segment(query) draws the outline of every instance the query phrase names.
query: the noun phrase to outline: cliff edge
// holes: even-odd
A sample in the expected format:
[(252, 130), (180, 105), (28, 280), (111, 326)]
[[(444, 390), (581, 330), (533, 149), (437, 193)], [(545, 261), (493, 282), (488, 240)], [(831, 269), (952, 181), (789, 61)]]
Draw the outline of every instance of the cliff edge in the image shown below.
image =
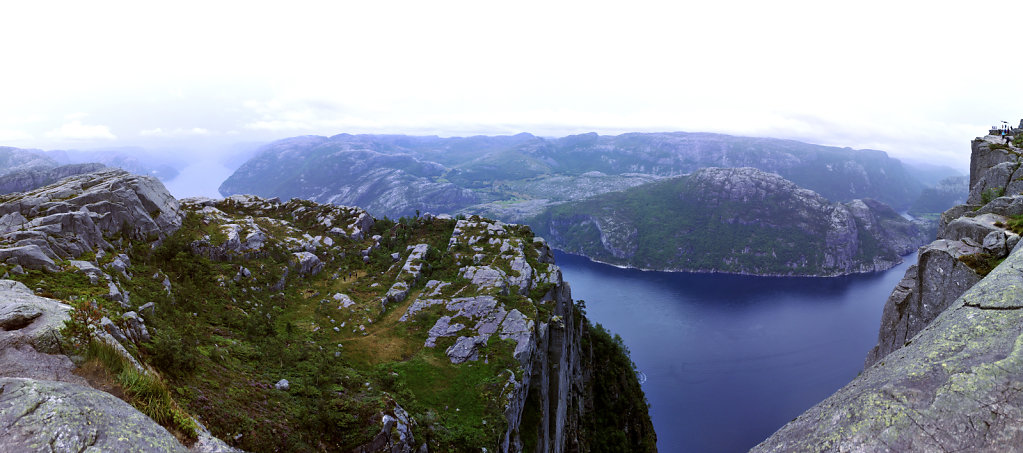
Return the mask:
[(918, 264), (909, 268), (885, 305), (877, 346), (869, 353), (863, 373), (836, 393), (796, 418), (752, 450), (758, 452), (805, 451), (998, 451), (1023, 444), (1023, 391), (1023, 251), (1019, 245), (1020, 224), (1023, 219), (1023, 172), (1019, 172), (1019, 149), (998, 145), (994, 136), (974, 140), (969, 203), (943, 213), (937, 241), (921, 248)]

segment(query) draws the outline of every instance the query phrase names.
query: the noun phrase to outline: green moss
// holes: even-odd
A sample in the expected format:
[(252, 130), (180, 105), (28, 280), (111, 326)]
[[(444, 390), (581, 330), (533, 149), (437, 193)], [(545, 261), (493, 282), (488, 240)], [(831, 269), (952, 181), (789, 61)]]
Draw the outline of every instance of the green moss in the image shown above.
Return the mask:
[(995, 256), (983, 252), (961, 256), (957, 259), (965, 264), (981, 276), (986, 276), (996, 267), (1004, 261), (1004, 258)]

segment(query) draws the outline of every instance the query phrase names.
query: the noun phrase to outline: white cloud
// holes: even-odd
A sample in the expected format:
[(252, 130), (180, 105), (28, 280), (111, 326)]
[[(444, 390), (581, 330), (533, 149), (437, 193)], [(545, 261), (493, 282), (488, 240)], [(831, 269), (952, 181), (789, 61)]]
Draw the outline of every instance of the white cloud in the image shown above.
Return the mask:
[(0, 129), (0, 142), (13, 142), (30, 140), (34, 137), (25, 131), (17, 130)]
[(83, 124), (78, 120), (74, 120), (59, 127), (46, 133), (47, 137), (55, 139), (78, 140), (114, 140), (117, 138), (106, 125), (87, 125)]
[[(191, 6), (155, 13), (147, 2), (126, 2), (113, 13), (76, 1), (58, 7), (68, 13), (54, 18), (52, 2), (22, 2), (4, 11), (12, 23), (0, 29), (0, 41), (11, 42), (34, 33), (42, 22), (61, 32), (40, 35), (4, 54), (10, 67), (31, 66), (37, 70), (6, 73), (0, 92), (5, 112), (108, 125), (116, 131), (140, 131), (119, 141), (188, 137), (208, 141), (228, 137), (227, 131), (269, 139), (305, 133), (378, 132), (454, 135), (518, 130), (544, 134), (670, 130), (701, 131), (780, 137), (849, 147), (876, 146), (892, 153), (968, 160), (969, 139), (997, 120), (1019, 120), (1023, 86), (1016, 80), (1023, 67), (1018, 59), (992, 57), (991, 51), (1019, 39), (1011, 26), (991, 26), (990, 10), (1008, 18), (1023, 15), (1023, 2), (933, 4), (916, 0), (847, 2), (722, 0), (717, 2), (595, 2), (522, 0), (514, 6), (477, 1), (303, 2), (272, 8), (228, 1), (201, 4), (186, 0)], [(0, 130), (25, 130), (43, 147), (46, 127), (0, 118)], [(68, 77), (66, 67), (98, 68)], [(94, 130), (101, 139), (110, 140), (109, 131)]]
[(170, 137), (193, 136), (207, 136), (212, 133), (207, 129), (198, 127), (194, 127), (189, 129), (179, 128), (167, 130), (158, 127), (151, 129), (141, 130), (138, 135), (145, 137)]

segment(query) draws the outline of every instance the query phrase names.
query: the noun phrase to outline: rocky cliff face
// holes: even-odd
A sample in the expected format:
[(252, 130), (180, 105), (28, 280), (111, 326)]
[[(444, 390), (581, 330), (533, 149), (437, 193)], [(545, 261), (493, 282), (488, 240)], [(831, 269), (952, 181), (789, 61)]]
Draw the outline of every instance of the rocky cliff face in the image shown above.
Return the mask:
[(974, 140), (969, 203), (943, 213), (937, 240), (921, 249), (919, 264), (910, 268), (885, 305), (877, 346), (868, 354), (865, 371), (847, 386), (786, 425), (753, 451), (1008, 451), (1019, 445), (1018, 418), (1023, 407), (1018, 384), (1023, 376), (1023, 362), (1019, 358), (1023, 337), (1019, 269), (1023, 264), (1018, 222), (1023, 212), (1023, 196), (1015, 185), (1018, 154), (988, 147), (994, 137)]
[(776, 275), (836, 275), (887, 269), (901, 261), (902, 256), (924, 241), (919, 228), (882, 203), (869, 199), (834, 203), (777, 175), (750, 168), (708, 168), (686, 176), (639, 186), (617, 194), (607, 194), (578, 202), (566, 203), (552, 208), (531, 222), (559, 248), (610, 263), (659, 270), (712, 271)]
[[(0, 375), (22, 380), (0, 380), (0, 407), (39, 407), (39, 417), (63, 417), (64, 431), (43, 429), (36, 417), (14, 419), (0, 438), (0, 447), (16, 450), (43, 442), (116, 450), (126, 441), (152, 452), (183, 449), (165, 427), (195, 451), (231, 451), (227, 443), (253, 451), (459, 451), (485, 448), (491, 451), (591, 451), (606, 437), (635, 452), (656, 450), (646, 403), (626, 354), (607, 343), (576, 306), (547, 245), (526, 227), (474, 217), (462, 220), (426, 215), (399, 223), (374, 219), (360, 208), (242, 196), (222, 200), (186, 199), (179, 204), (156, 179), (110, 170), (67, 178), (53, 185), (0, 198), (0, 254), (6, 258), (0, 272), (22, 283), (0, 279)], [(155, 380), (157, 405), (141, 402), (136, 396), (138, 381)], [(144, 414), (84, 385), (123, 390), (125, 400), (148, 412)], [(594, 416), (615, 400), (622, 417)], [(595, 377), (598, 365), (612, 371), (609, 380)], [(140, 427), (130, 436), (119, 433), (132, 424)]]

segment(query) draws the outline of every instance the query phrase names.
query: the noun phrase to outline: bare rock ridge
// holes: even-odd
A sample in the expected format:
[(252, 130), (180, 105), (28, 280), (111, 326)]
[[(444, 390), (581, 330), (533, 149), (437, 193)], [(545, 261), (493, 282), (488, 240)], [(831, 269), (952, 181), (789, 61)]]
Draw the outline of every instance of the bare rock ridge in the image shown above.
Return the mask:
[(0, 196), (0, 259), (10, 265), (33, 269), (57, 270), (53, 260), (77, 258), (88, 251), (112, 249), (108, 239), (115, 237), (142, 239), (159, 239), (173, 232), (181, 225), (182, 215), (177, 202), (155, 178), (132, 175), (122, 170), (109, 170), (101, 172), (74, 176), (53, 185), (28, 193), (18, 193)]
[(105, 169), (105, 165), (97, 163), (84, 163), (80, 164), (72, 164), (51, 168), (36, 168), (10, 172), (0, 176), (0, 195), (14, 192), (24, 192), (48, 185), (70, 176), (95, 172)]
[(1023, 252), (1015, 222), (1023, 213), (1023, 193), (1018, 185), (1019, 149), (991, 149), (1001, 138), (990, 136), (974, 140), (970, 178), (972, 185), (968, 203), (944, 212), (936, 241), (921, 248), (918, 265), (910, 267), (885, 304), (877, 345), (868, 355), (864, 371), (856, 379), (785, 426), (752, 450), (758, 452), (807, 451), (1008, 451), (1020, 448), (1019, 420), (1023, 417), (1023, 304)]

